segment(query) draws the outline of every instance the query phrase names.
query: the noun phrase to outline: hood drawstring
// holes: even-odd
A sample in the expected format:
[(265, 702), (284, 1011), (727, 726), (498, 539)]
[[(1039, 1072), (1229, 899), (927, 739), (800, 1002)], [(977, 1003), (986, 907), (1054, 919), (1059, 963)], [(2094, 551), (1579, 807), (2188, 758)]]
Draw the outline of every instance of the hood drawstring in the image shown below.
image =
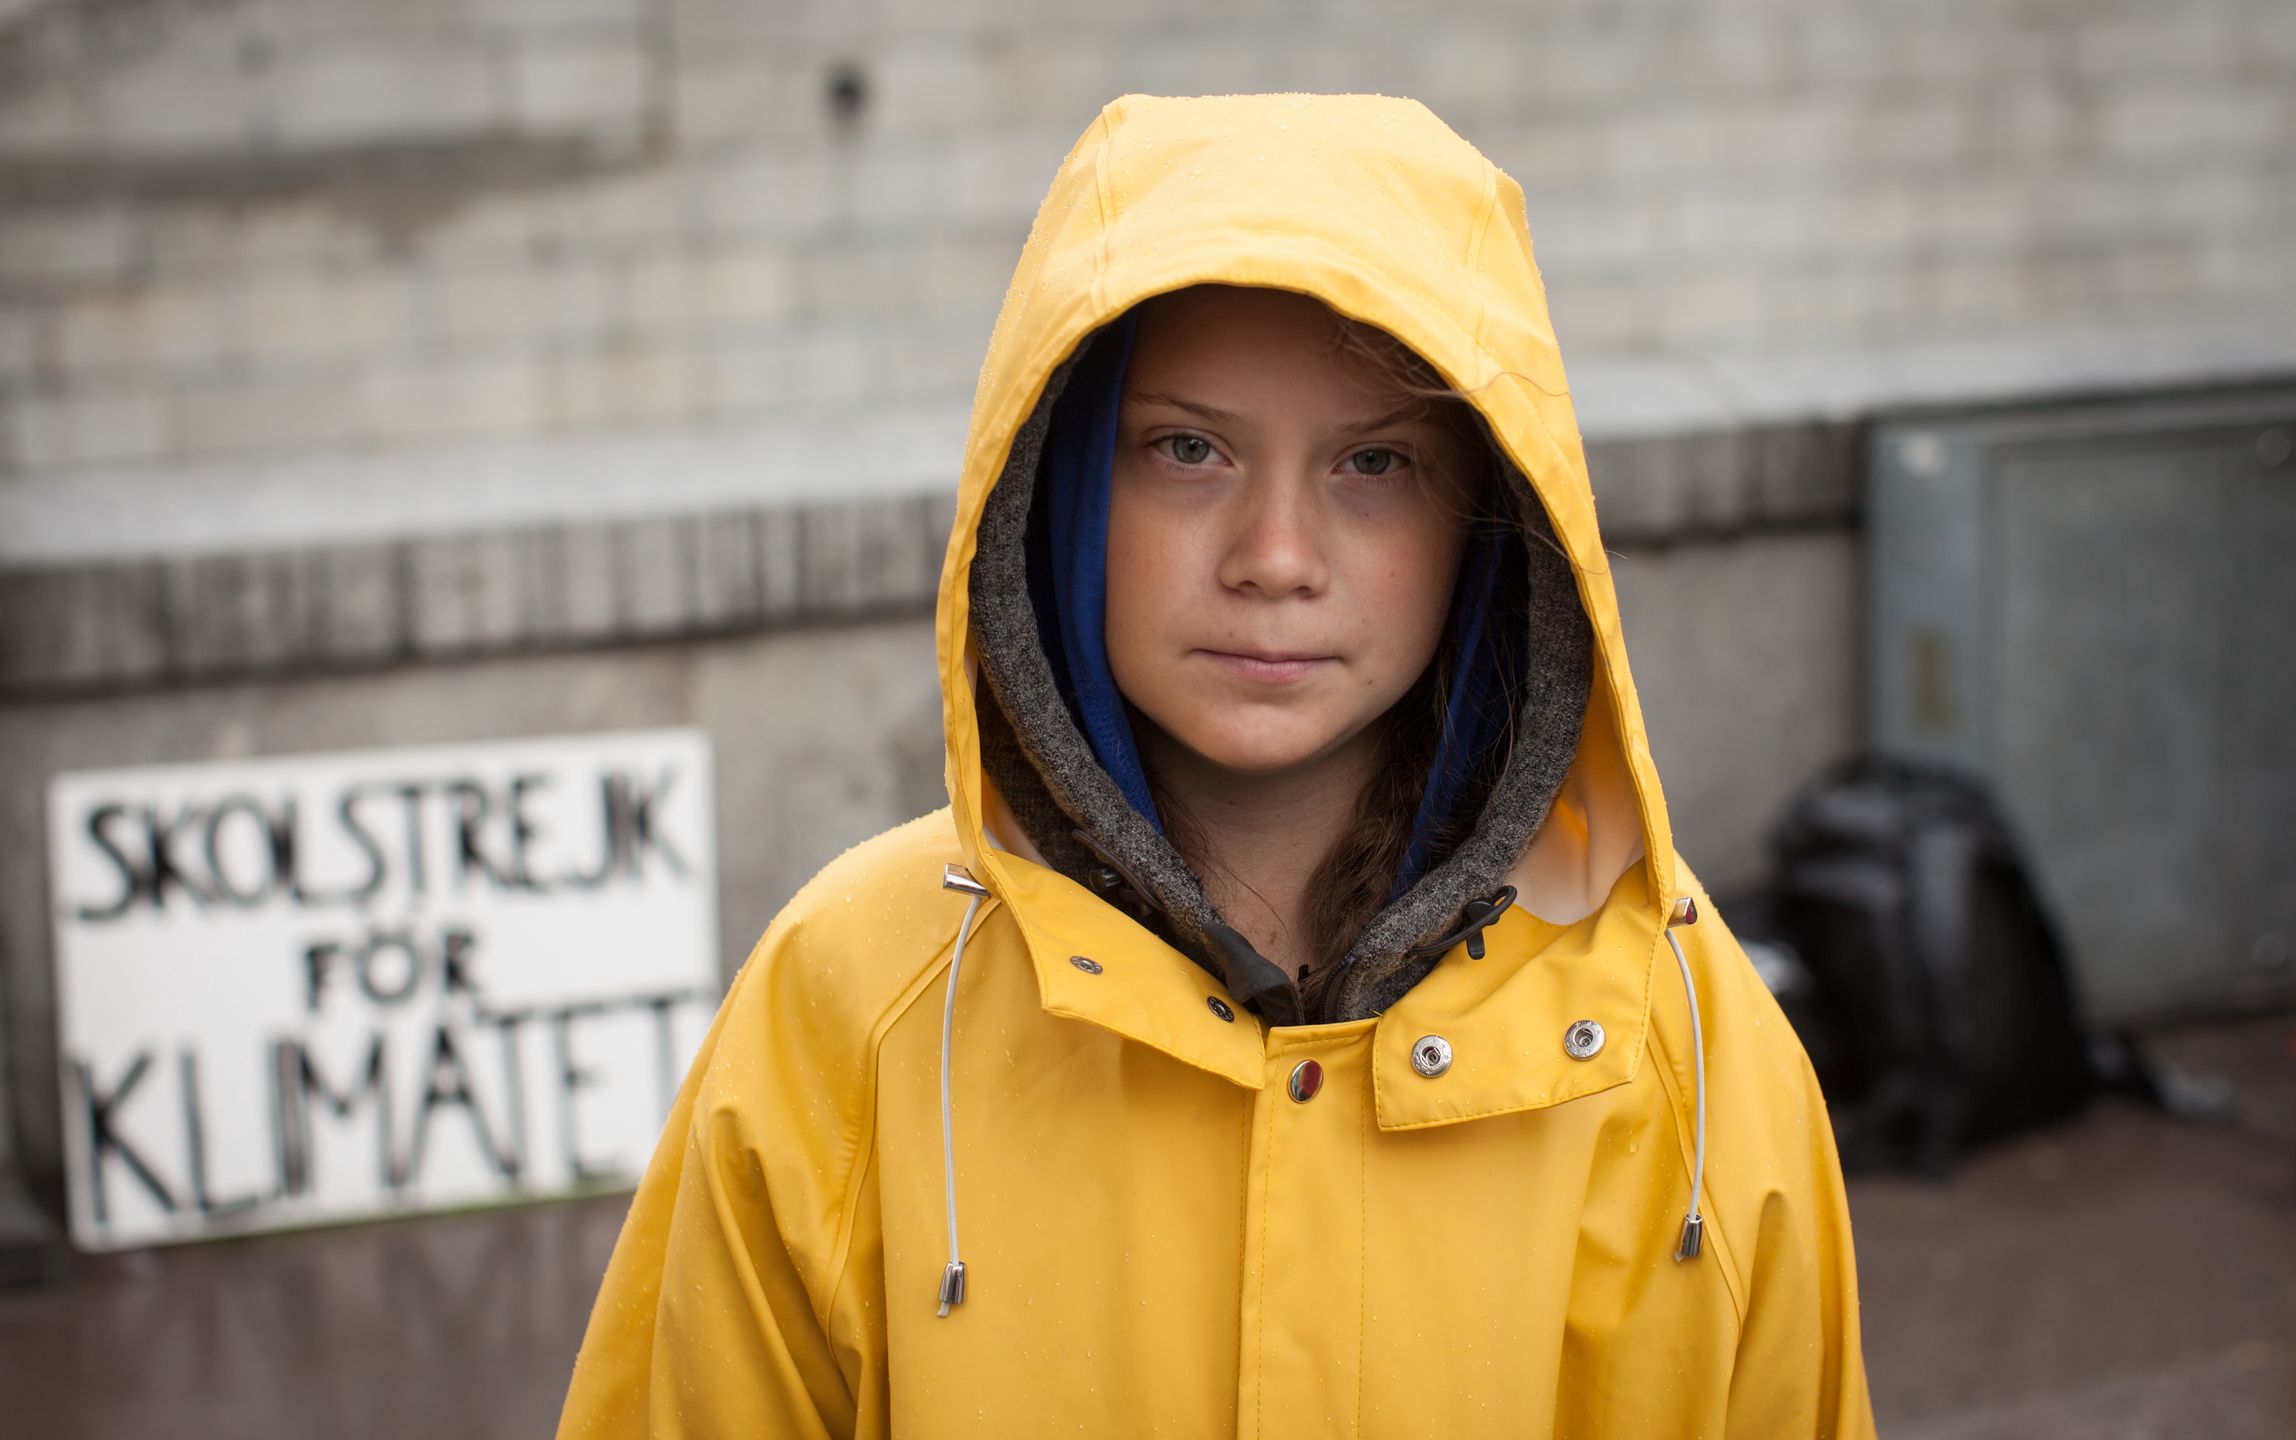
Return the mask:
[(1696, 986), (1683, 948), (1673, 932), (1676, 927), (1695, 924), (1699, 918), (1694, 898), (1685, 895), (1677, 900), (1667, 921), (1666, 938), (1677, 959), (1689, 1007), (1694, 1065), (1694, 1154), (1691, 1181), (1691, 1201), (1674, 1258), (1678, 1263), (1694, 1259), (1701, 1253), (1703, 1222), (1700, 1200), (1706, 1145), (1706, 1096), (1701, 1025)]
[(1486, 898), (1471, 900), (1463, 907), (1460, 927), (1448, 934), (1405, 951), (1406, 955), (1416, 958), (1438, 957), (1464, 941), (1471, 959), (1482, 959), (1486, 952), (1484, 932), (1517, 898), (1517, 888), (1508, 884)]
[(969, 902), (957, 935), (946, 988), (940, 1062), (940, 1092), (949, 1256), (938, 1290), (938, 1317), (948, 1317), (953, 1307), (964, 1303), (966, 1290), (966, 1267), (959, 1252), (954, 1161), (953, 1123), (951, 1101), (951, 1058), (954, 1014), (962, 957), (981, 903), (991, 892), (962, 867), (951, 864), (944, 867), (944, 888), (968, 894)]

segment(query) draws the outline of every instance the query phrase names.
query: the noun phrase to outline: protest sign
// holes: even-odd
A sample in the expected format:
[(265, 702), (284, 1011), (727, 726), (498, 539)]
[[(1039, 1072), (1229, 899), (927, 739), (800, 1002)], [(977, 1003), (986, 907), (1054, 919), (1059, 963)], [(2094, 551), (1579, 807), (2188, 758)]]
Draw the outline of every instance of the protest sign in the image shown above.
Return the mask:
[(700, 732), (659, 731), (64, 774), (50, 783), (48, 820), (71, 1231), (78, 1246), (98, 1250), (538, 1196), (634, 1180), (719, 998), (710, 753)]

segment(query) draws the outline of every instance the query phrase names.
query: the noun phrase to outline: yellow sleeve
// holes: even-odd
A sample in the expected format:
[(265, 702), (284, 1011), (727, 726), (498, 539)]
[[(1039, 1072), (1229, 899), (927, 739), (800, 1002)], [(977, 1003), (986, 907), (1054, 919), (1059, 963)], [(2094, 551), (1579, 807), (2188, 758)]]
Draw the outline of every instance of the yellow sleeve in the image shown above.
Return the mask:
[(1803, 1087), (1789, 1105), (1806, 1123), (1806, 1150), (1782, 1152), (1780, 1181), (1753, 1217), (1753, 1233), (1736, 1236), (1741, 1259), (1747, 1263), (1746, 1308), (1728, 1400), (1726, 1434), (1734, 1440), (1779, 1440), (1783, 1437), (1814, 1436), (1829, 1440), (1868, 1440), (1875, 1434), (1863, 1363), (1856, 1272), (1846, 1197), (1829, 1123), (1814, 1075), (1795, 1047)]
[(559, 1437), (845, 1436), (854, 1433), (855, 1405), (786, 1238), (762, 1157), (751, 1142), (758, 1116), (744, 1114), (745, 1104), (764, 1093), (766, 1058), (759, 1055), (764, 959), (770, 936), (735, 981), (679, 1093), (614, 1250), (580, 1350), (558, 1430)]

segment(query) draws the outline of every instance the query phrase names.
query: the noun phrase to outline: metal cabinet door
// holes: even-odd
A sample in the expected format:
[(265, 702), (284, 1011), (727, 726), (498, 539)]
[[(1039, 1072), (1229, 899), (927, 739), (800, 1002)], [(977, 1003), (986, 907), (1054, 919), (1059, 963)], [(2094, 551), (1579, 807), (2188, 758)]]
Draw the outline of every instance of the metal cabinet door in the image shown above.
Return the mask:
[(1877, 746), (1953, 760), (1985, 773), (2008, 805), (2071, 944), (2084, 999), (2096, 1019), (2127, 1022), (2296, 1001), (2296, 655), (2296, 465), (2296, 394), (2277, 393), (2069, 408), (1953, 421), (1902, 422), (1877, 429), (1868, 488), (1869, 597), (1867, 670), (1872, 737)]

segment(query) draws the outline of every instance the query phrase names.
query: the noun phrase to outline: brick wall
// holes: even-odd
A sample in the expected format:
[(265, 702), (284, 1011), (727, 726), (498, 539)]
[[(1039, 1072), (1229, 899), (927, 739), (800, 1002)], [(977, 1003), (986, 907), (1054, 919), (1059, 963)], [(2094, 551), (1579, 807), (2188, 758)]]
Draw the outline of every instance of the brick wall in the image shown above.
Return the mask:
[(2296, 313), (2296, 10), (2277, 0), (2074, 7), (2042, 0), (1895, 0), (1855, 8), (1803, 0), (1372, 4), (789, 3), (756, 0), (17, 0), (0, 26), (0, 481), (226, 457), (398, 449), (667, 425), (750, 422), (856, 404), (961, 405), (1030, 214), (1063, 150), (1104, 100), (1125, 90), (1375, 89), (1419, 95), (1524, 182), (1561, 333), (1572, 357), (1834, 350), (2130, 322)]

